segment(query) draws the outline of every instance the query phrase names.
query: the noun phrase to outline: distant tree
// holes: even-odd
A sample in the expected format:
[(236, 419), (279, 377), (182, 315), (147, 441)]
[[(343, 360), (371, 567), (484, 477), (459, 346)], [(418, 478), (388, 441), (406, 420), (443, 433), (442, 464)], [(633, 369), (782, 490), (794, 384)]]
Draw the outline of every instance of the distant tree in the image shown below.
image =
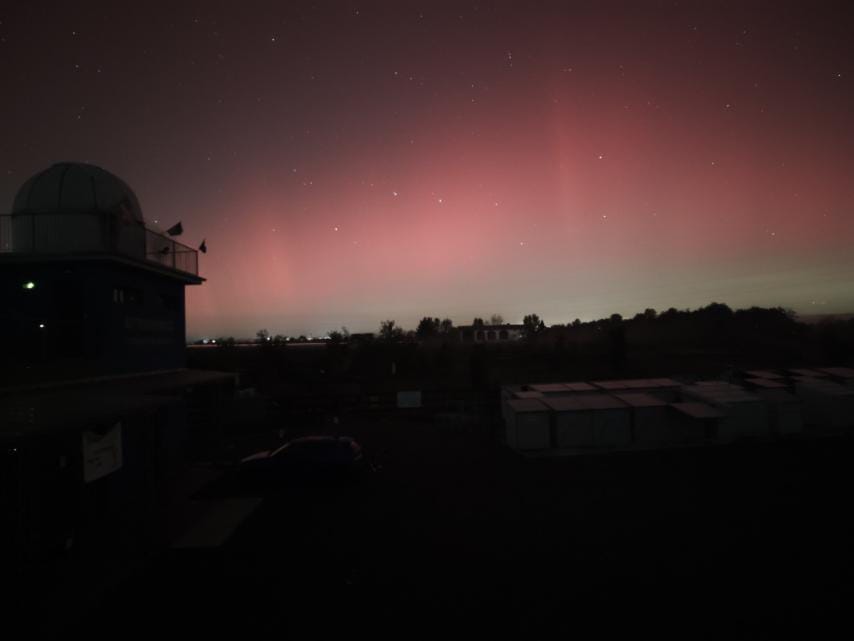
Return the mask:
[(582, 324), (581, 320), (578, 318), (577, 318), (572, 322), (572, 326), (575, 327), (580, 327)]
[(651, 308), (647, 308), (643, 313), (643, 316), (648, 320), (653, 320), (657, 317), (657, 313), (655, 309)]
[(478, 328), (483, 327), (485, 324), (483, 320), (483, 319), (478, 317), (473, 320), (472, 325), (473, 327)]
[(216, 344), (220, 347), (234, 347), (236, 343), (235, 339), (232, 337), (222, 337), (216, 339)]
[(257, 342), (262, 343), (266, 343), (270, 337), (268, 329), (259, 329), (256, 333)]
[(618, 313), (613, 313), (610, 317), (609, 321), (613, 324), (617, 324), (622, 323), (623, 319), (623, 317)]
[(341, 331), (342, 339), (346, 341), (347, 340), (349, 340), (350, 336), (350, 332), (348, 328), (345, 326), (341, 326)]
[(341, 331), (333, 330), (328, 333), (330, 343), (337, 344), (341, 343), (344, 337)]
[(490, 325), (503, 325), (504, 321), (503, 317), (499, 314), (493, 314), (490, 318)]
[(443, 334), (450, 334), (454, 328), (452, 320), (448, 318), (444, 318), (440, 323), (440, 332)]
[[(626, 338), (625, 327), (619, 314), (612, 314), (610, 326), (607, 333), (610, 344), (610, 353), (613, 367), (618, 370), (622, 367), (626, 359)], [(615, 317), (620, 318), (615, 321)]]
[(705, 307), (698, 309), (696, 313), (707, 318), (714, 318), (721, 319), (728, 318), (733, 316), (733, 312), (730, 307), (725, 304), (713, 302)]
[(395, 320), (387, 320), (381, 322), (379, 333), (380, 338), (387, 341), (393, 341), (398, 340), (403, 337), (403, 329), (397, 326)]
[(426, 338), (434, 336), (439, 333), (441, 321), (437, 318), (423, 317), (419, 323), (415, 332), (416, 336), (419, 338)]
[(272, 339), (272, 343), (275, 345), (281, 345), (285, 344), (287, 340), (285, 336), (280, 334), (276, 334)]
[(523, 330), (526, 336), (530, 338), (540, 333), (545, 330), (545, 324), (539, 317), (537, 314), (528, 314), (523, 319)]

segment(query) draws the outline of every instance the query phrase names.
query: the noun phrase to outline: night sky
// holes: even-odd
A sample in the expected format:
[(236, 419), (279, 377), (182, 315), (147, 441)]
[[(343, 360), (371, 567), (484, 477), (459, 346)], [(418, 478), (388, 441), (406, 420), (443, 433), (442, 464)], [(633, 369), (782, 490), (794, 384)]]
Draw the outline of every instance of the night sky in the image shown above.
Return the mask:
[(166, 227), (181, 219), (186, 244), (208, 243), (200, 268), (208, 283), (188, 290), (188, 336), (252, 335), (262, 326), (274, 333), (319, 335), (344, 324), (352, 331), (374, 331), (385, 317), (412, 328), (422, 315), (450, 317), (458, 324), (498, 312), (514, 323), (533, 311), (550, 323), (724, 302), (734, 307), (781, 305), (805, 314), (854, 311), (854, 22), (845, 5), (723, 2), (470, 3), (238, 2), (156, 3), (4, 3), (0, 7), (0, 210), (9, 211), (16, 188), (31, 174), (57, 161), (76, 160), (98, 164), (122, 177), (135, 189), (148, 222)]

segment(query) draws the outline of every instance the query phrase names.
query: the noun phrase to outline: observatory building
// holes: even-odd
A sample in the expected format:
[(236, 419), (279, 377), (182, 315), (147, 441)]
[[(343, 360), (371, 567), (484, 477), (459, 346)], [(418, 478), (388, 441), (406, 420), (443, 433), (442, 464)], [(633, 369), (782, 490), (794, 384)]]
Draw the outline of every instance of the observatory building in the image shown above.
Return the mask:
[(18, 190), (11, 212), (0, 217), (0, 403), (0, 512), (10, 525), (0, 528), (0, 566), (10, 569), (10, 576), (29, 577), (19, 590), (38, 603), (73, 604), (76, 596), (109, 586), (109, 577), (135, 559), (171, 543), (185, 505), (183, 490), (193, 478), (193, 462), (221, 445), (223, 418), (233, 396), (233, 374), (185, 368), (185, 286), (202, 284), (196, 251), (147, 226), (136, 196), (126, 183), (103, 169), (88, 164), (59, 163), (33, 176)]
[(101, 168), (83, 163), (58, 163), (27, 179), (16, 195), (11, 213), (0, 216), (0, 328), (5, 362), (53, 378), (115, 374), (177, 369), (185, 365), (185, 285), (200, 285), (197, 251), (147, 226), (136, 195), (124, 181)]

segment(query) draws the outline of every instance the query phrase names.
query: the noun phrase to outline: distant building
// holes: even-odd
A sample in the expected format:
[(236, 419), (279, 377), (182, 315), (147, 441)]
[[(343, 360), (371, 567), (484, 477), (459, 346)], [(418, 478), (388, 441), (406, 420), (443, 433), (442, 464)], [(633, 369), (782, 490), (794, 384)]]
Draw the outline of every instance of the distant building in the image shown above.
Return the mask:
[(80, 163), (58, 163), (32, 177), (17, 192), (11, 214), (0, 215), (0, 333), (3, 337), (4, 361), (31, 369), (94, 374), (125, 373), (180, 368), (185, 365), (185, 285), (199, 285), (205, 280), (198, 275), (198, 252), (147, 226), (135, 193), (121, 179), (98, 167)]
[(490, 325), (476, 326), (470, 325), (458, 327), (461, 341), (465, 343), (485, 343), (508, 342), (518, 341), (524, 337), (524, 325), (518, 324), (503, 324), (501, 325)]

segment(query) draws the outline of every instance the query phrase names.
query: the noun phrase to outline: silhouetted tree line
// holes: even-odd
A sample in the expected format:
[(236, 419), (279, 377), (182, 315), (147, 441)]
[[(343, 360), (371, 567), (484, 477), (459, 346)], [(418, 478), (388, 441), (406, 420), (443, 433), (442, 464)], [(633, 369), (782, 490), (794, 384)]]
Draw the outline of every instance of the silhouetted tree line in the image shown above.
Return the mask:
[[(727, 355), (736, 360), (745, 354), (764, 355), (770, 360), (794, 362), (819, 355), (826, 364), (848, 362), (854, 355), (854, 321), (828, 321), (813, 326), (799, 322), (794, 312), (780, 307), (769, 308), (753, 307), (735, 310), (722, 303), (715, 302), (695, 310), (670, 308), (662, 312), (649, 308), (628, 318), (616, 313), (605, 318), (584, 322), (578, 319), (566, 324), (548, 325), (535, 313), (525, 315), (522, 324), (525, 339), (522, 343), (539, 355), (557, 363), (565, 359), (585, 356), (605, 358), (614, 372), (618, 373), (633, 359), (652, 359), (668, 353), (685, 356), (707, 354)], [(332, 345), (399, 344), (426, 345), (446, 345), (448, 350), (461, 343), (458, 329), (450, 318), (424, 316), (413, 330), (407, 330), (392, 319), (384, 320), (375, 334), (351, 334), (346, 327), (329, 332), (326, 342)], [(281, 335), (272, 336), (265, 328), (256, 333), (256, 342), (270, 348), (292, 341), (308, 341), (304, 336), (289, 339)], [(235, 345), (234, 338), (219, 338), (216, 344), (226, 347)], [(503, 324), (503, 316), (493, 313), (488, 324)], [(488, 326), (482, 317), (476, 317), (471, 323), (475, 328)]]
[[(424, 316), (415, 330), (406, 331), (390, 318), (381, 324), (379, 333), (351, 334), (344, 329), (330, 333), (324, 350), (279, 349), (275, 336), (269, 340), (269, 332), (255, 338), (264, 339), (264, 348), (248, 350), (233, 349), (193, 350), (188, 355), (189, 366), (239, 371), (261, 388), (287, 385), (319, 391), (329, 384), (394, 385), (399, 381), (431, 388), (468, 389), (492, 395), (498, 382), (520, 381), (594, 380), (598, 378), (677, 375), (716, 376), (731, 368), (851, 365), (854, 358), (854, 320), (807, 324), (799, 321), (792, 312), (781, 308), (753, 308), (734, 310), (723, 304), (716, 303), (694, 310), (669, 309), (659, 313), (651, 308), (627, 318), (617, 314), (597, 320), (548, 326), (535, 314), (527, 314), (525, 341), (492, 345), (472, 344), (461, 341), (451, 320)], [(218, 346), (234, 345), (233, 339), (217, 338)]]
[(449, 336), (454, 330), (453, 322), (448, 318), (441, 320), (437, 317), (433, 318), (429, 317), (423, 317), (419, 323), (415, 333), (418, 338), (428, 338), (440, 336)]
[[(525, 337), (534, 342), (553, 342), (560, 338), (584, 338), (599, 334), (609, 335), (617, 350), (623, 349), (625, 341), (631, 338), (648, 338), (657, 334), (676, 342), (691, 341), (701, 338), (716, 340), (731, 339), (733, 335), (759, 332), (766, 336), (792, 336), (804, 333), (804, 324), (798, 323), (794, 312), (780, 308), (767, 308), (753, 307), (734, 311), (725, 304), (715, 302), (694, 310), (671, 308), (660, 313), (650, 307), (626, 320), (618, 312), (606, 318), (584, 322), (578, 319), (566, 324), (556, 324), (549, 326), (535, 313), (525, 315), (522, 324)], [(419, 322), (415, 330), (406, 330), (393, 319), (383, 320), (375, 336), (381, 341), (392, 342), (421, 340), (439, 337), (456, 337), (458, 330), (451, 319), (425, 316)], [(332, 343), (344, 343), (356, 337), (365, 338), (364, 334), (351, 335), (346, 327), (328, 332), (327, 340)], [(284, 343), (287, 339), (281, 335), (271, 336), (265, 328), (256, 333), (256, 342), (273, 345)], [(477, 328), (504, 324), (503, 316), (494, 313), (487, 324), (482, 317), (473, 318), (472, 327)], [(825, 329), (826, 342), (842, 345), (844, 342), (833, 329)], [(308, 340), (303, 335), (294, 340)]]

